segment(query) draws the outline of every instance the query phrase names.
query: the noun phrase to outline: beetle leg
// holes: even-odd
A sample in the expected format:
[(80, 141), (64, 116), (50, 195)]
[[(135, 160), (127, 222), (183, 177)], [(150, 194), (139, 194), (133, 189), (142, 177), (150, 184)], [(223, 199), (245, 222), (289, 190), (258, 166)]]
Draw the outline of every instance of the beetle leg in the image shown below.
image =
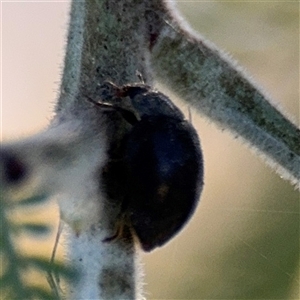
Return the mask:
[(115, 234), (111, 236), (109, 236), (102, 240), (103, 243), (106, 243), (111, 242), (121, 237), (123, 232), (124, 226), (124, 216), (123, 216), (119, 218), (116, 224), (116, 227)]

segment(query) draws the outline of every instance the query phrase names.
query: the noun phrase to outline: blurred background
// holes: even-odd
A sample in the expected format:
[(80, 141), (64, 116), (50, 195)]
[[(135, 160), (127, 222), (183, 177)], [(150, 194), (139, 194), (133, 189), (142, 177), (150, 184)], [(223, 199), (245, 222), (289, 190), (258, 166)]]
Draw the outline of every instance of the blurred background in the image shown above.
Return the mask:
[[(167, 245), (149, 254), (141, 254), (140, 260), (144, 266), (146, 298), (151, 299), (299, 299), (299, 229), (299, 194), (289, 183), (282, 180), (243, 144), (229, 133), (220, 131), (215, 125), (192, 112), (192, 120), (199, 133), (205, 158), (205, 186), (198, 209), (187, 227)], [(53, 109), (57, 98), (64, 54), (69, 6), (69, 2), (51, 1), (22, 2), (6, 1), (1, 3), (2, 15), (2, 83), (1, 140), (5, 141), (25, 137), (37, 132), (46, 127), (53, 115)], [(209, 1), (203, 2), (178, 1), (178, 7), (192, 27), (218, 46), (231, 54), (273, 98), (287, 115), (299, 125), (299, 2), (242, 2)], [(58, 218), (58, 211), (54, 201), (42, 207), (25, 213), (29, 219), (33, 214), (37, 218), (50, 220), (54, 227), (52, 238), (43, 241), (23, 240), (20, 246), (28, 251), (41, 251), (49, 257), (51, 252)], [(189, 107), (175, 98), (187, 116)]]

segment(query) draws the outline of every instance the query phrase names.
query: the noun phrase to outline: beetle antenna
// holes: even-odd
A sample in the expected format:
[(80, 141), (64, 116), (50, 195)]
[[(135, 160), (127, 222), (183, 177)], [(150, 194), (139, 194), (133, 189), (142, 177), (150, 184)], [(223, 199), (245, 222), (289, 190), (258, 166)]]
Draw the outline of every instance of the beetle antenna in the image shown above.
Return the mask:
[(94, 100), (90, 97), (89, 96), (85, 96), (87, 100), (88, 101), (95, 105), (99, 107), (104, 111), (116, 111), (120, 113), (123, 117), (129, 124), (133, 125), (139, 121), (137, 116), (134, 113), (134, 112), (122, 107), (116, 106), (112, 104), (104, 102), (98, 102)]
[(97, 106), (102, 108), (103, 110), (110, 111), (116, 110), (116, 107), (111, 104), (103, 102), (98, 102), (94, 100), (90, 97), (89, 96), (85, 96), (87, 100), (88, 101)]

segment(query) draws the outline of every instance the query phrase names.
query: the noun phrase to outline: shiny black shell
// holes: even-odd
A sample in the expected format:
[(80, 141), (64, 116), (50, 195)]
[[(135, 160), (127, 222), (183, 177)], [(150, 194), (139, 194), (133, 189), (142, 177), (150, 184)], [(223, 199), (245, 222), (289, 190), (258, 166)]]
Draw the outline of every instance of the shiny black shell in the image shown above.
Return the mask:
[[(144, 251), (150, 251), (168, 242), (184, 226), (195, 210), (203, 187), (203, 158), (197, 133), (191, 124), (186, 120), (180, 110), (163, 94), (152, 89), (148, 86), (143, 84), (134, 84), (117, 87), (111, 84), (110, 88), (114, 87), (105, 100), (106, 103), (110, 102), (116, 109), (133, 126), (123, 138), (120, 156), (122, 161), (122, 165), (124, 200), (122, 209), (142, 247)], [(133, 107), (124, 109), (121, 104), (123, 100), (129, 102)], [(112, 93), (116, 99), (108, 99)], [(131, 117), (127, 118), (129, 113)]]

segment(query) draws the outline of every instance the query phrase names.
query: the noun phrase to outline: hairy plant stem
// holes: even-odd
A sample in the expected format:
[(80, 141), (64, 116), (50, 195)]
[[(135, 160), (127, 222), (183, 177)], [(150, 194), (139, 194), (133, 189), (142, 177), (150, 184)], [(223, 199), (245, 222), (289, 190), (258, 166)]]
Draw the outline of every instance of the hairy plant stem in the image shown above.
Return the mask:
[(152, 49), (152, 62), (156, 77), (184, 100), (191, 104), (202, 114), (210, 119), (223, 129), (229, 129), (235, 136), (239, 137), (255, 150), (283, 177), (290, 180), (294, 185), (299, 185), (300, 175), (300, 129), (285, 117), (272, 101), (235, 62), (200, 35), (193, 32), (182, 20), (166, 1), (165, 7), (161, 6), (161, 1), (153, 1), (153, 10), (156, 14), (156, 26), (153, 34), (155, 38)]
[[(106, 131), (108, 147), (111, 140), (115, 142), (121, 137), (123, 128), (121, 120), (106, 120), (110, 125), (97, 128), (106, 117), (95, 108), (90, 109), (90, 104), (84, 99), (88, 97), (97, 100), (102, 98), (98, 87), (107, 79), (119, 85), (131, 82), (138, 81), (137, 72), (142, 75), (144, 81), (151, 83), (151, 72), (148, 67), (148, 58), (145, 49), (145, 21), (143, 17), (145, 9), (144, 1), (125, 1), (93, 0), (89, 1), (72, 1), (71, 16), (64, 70), (61, 87), (61, 91), (56, 110), (58, 122), (75, 117), (84, 120), (84, 131)], [(126, 242), (121, 238), (108, 243), (103, 243), (103, 240), (113, 234), (118, 216), (118, 211), (112, 199), (104, 199), (104, 205), (102, 219), (99, 224), (94, 224), (79, 234), (72, 226), (68, 233), (69, 253), (69, 259), (82, 273), (82, 279), (70, 289), (72, 298), (135, 299), (136, 295), (135, 253), (131, 236), (128, 230)]]

